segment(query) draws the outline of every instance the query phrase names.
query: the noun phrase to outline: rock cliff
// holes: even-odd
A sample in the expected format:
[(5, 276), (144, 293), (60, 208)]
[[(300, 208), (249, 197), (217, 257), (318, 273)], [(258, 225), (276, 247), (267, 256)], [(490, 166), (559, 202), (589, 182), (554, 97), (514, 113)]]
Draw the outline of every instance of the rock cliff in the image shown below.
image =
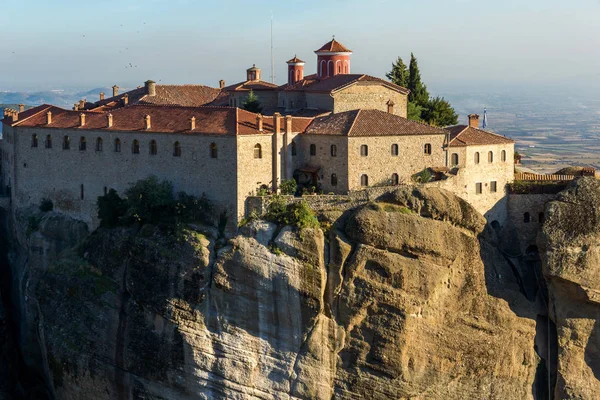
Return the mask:
[[(405, 188), (384, 196), (376, 202), (345, 212), (328, 212), (321, 216), (325, 229), (298, 229), (253, 220), (228, 242), (212, 227), (193, 225), (171, 233), (150, 225), (97, 230), (88, 235), (85, 225), (53, 213), (24, 215), (15, 229), (20, 247), (13, 249), (12, 264), (21, 294), (19, 341), (25, 363), (39, 379), (36, 398), (77, 399), (359, 399), (541, 399), (546, 378), (540, 373), (539, 302), (528, 300), (510, 262), (503, 256), (495, 233), (469, 204), (441, 189)], [(559, 382), (583, 395), (594, 393), (593, 384), (580, 384), (561, 370)], [(578, 360), (598, 360), (596, 344), (571, 356)], [(597, 338), (597, 322), (593, 322), (587, 336)], [(582, 339), (572, 335), (568, 338), (576, 349)], [(582, 287), (576, 294), (593, 287), (588, 280)], [(546, 239), (550, 254), (556, 246)]]
[(555, 399), (600, 399), (600, 205), (600, 182), (594, 178), (581, 178), (573, 183), (546, 207), (547, 218), (538, 241), (543, 263), (543, 273), (548, 283), (550, 316), (556, 325), (558, 342), (557, 379)]

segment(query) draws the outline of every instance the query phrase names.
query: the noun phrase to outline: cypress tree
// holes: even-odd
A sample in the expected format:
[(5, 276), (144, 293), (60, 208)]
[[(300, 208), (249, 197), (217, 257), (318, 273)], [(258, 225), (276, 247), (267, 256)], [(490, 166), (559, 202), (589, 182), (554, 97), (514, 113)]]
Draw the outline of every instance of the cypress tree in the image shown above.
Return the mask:
[(458, 115), (448, 102), (442, 97), (435, 97), (430, 100), (424, 108), (420, 116), (428, 123), (432, 125), (443, 127), (458, 124)]
[(408, 87), (409, 79), (409, 73), (407, 67), (404, 63), (401, 57), (398, 57), (397, 61), (392, 64), (392, 70), (386, 74), (386, 77), (393, 83), (400, 86), (404, 87)]
[(257, 95), (255, 94), (254, 93), (251, 89), (242, 107), (246, 110), (255, 113), (259, 113), (262, 111), (262, 107)]
[(417, 105), (424, 107), (426, 106), (429, 100), (429, 94), (426, 87), (421, 80), (420, 73), (416, 57), (411, 52), (411, 58), (409, 68), (408, 88), (411, 92), (409, 95), (409, 101), (413, 102)]

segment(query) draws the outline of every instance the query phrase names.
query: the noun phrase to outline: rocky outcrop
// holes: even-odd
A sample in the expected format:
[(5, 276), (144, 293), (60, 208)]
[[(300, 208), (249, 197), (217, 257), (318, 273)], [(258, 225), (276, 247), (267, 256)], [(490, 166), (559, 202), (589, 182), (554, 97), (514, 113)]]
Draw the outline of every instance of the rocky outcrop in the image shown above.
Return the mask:
[(332, 399), (370, 398), (375, 399), (534, 399), (539, 358), (535, 351), (537, 305), (524, 297), (509, 264), (498, 248), (494, 232), (488, 231), (483, 217), (456, 196), (439, 189), (399, 189), (374, 203), (343, 213), (330, 212), (322, 217), (327, 230), (284, 227), (257, 220), (240, 230), (240, 234), (227, 242), (213, 229), (195, 225), (169, 232), (150, 226), (98, 230), (89, 235), (75, 222), (53, 214), (42, 215), (28, 235), (22, 235), (28, 257), (23, 263), (28, 297), (25, 313), (29, 332), (38, 332), (39, 362), (47, 377), (48, 391), (58, 399)]
[(543, 273), (548, 283), (550, 316), (556, 325), (558, 340), (557, 381), (555, 397), (562, 399), (593, 399), (600, 398), (600, 206), (600, 182), (594, 178), (581, 178), (573, 183), (545, 208), (547, 218), (538, 242), (543, 263)]

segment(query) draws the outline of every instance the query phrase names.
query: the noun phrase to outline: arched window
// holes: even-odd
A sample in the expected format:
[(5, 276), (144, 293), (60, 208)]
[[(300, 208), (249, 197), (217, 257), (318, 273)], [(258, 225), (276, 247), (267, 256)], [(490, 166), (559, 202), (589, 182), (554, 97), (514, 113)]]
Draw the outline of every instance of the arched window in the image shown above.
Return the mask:
[(506, 161), (506, 151), (504, 150), (502, 150), (501, 155), (501, 161), (504, 162)]
[(424, 154), (429, 155), (431, 155), (432, 151), (432, 149), (431, 144), (428, 143), (424, 145)]
[(66, 134), (63, 138), (63, 149), (66, 150), (70, 149), (70, 140), (69, 136), (66, 136)]
[(85, 151), (86, 149), (86, 138), (82, 136), (80, 139), (79, 148), (80, 151)]
[(391, 149), (391, 155), (394, 156), (398, 156), (399, 154), (399, 149), (398, 144), (392, 144)]
[(179, 141), (177, 141), (174, 143), (173, 150), (173, 156), (178, 157), (182, 156), (181, 155), (181, 146)]
[(135, 154), (139, 154), (140, 151), (139, 146), (139, 142), (136, 138), (132, 143), (132, 153)]
[(341, 65), (342, 64), (338, 65), (338, 73), (341, 73), (342, 72), (342, 68)]
[(216, 143), (212, 142), (210, 146), (210, 157), (216, 159), (218, 156), (218, 149)]
[(316, 146), (315, 144), (311, 144), (310, 147), (310, 156), (316, 156)]
[(525, 223), (529, 223), (530, 221), (530, 216), (529, 212), (525, 212), (524, 214), (523, 221)]
[(332, 157), (336, 157), (337, 155), (337, 149), (336, 145), (331, 145), (331, 155)]
[(103, 139), (99, 137), (98, 137), (96, 141), (96, 149), (94, 149), (98, 152), (103, 151)]
[(399, 175), (397, 173), (393, 173), (395, 174), (392, 174), (391, 181), (392, 185), (398, 185), (399, 183)]
[(368, 180), (368, 176), (366, 174), (362, 174), (364, 175), (361, 175), (361, 186), (366, 187), (367, 187), (369, 183)]
[(488, 161), (489, 163), (493, 163), (493, 153), (494, 152), (490, 151), (488, 153)]
[(368, 146), (366, 145), (361, 145), (360, 150), (360, 155), (363, 156), (368, 156)]
[(51, 135), (48, 135), (46, 136), (45, 147), (50, 149), (51, 147), (52, 149), (52, 139)]
[(459, 157), (457, 153), (453, 153), (451, 157), (451, 165), (458, 165), (459, 163)]
[(291, 143), (291, 154), (292, 156), (296, 156), (297, 154), (297, 150), (296, 143), (297, 142), (293, 141)]
[(540, 212), (538, 215), (538, 222), (541, 224), (543, 224), (545, 220), (545, 216), (544, 212)]
[(119, 138), (116, 138), (114, 142), (114, 151), (117, 152), (121, 152), (121, 142)]
[(480, 154), (479, 152), (475, 152), (474, 155), (474, 162), (475, 164), (479, 164), (480, 160)]
[(156, 155), (157, 153), (157, 144), (155, 140), (151, 140), (150, 145), (149, 152), (150, 150), (150, 155)]
[(37, 148), (38, 146), (38, 135), (33, 133), (31, 143), (31, 147), (33, 147)]
[(331, 185), (333, 186), (337, 186), (338, 180), (337, 176), (335, 173), (331, 175)]
[(256, 144), (254, 147), (254, 158), (257, 159), (261, 159), (262, 157), (262, 149), (260, 144)]

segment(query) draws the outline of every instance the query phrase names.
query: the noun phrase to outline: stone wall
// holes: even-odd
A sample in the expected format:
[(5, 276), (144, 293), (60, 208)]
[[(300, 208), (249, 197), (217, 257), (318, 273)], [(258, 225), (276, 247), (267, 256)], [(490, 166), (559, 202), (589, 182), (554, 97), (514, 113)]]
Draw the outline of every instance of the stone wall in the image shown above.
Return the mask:
[[(319, 174), (319, 180), (322, 190), (326, 193), (330, 192), (344, 194), (348, 192), (348, 138), (344, 136), (326, 135), (302, 135), (298, 141), (298, 154), (296, 168), (307, 166), (316, 166), (321, 167)], [(310, 156), (310, 146), (314, 144), (316, 147), (316, 155)], [(337, 185), (332, 185), (332, 174), (337, 174)], [(332, 156), (332, 145), (336, 146), (336, 156)]]
[[(541, 230), (544, 219), (545, 205), (550, 201), (555, 200), (558, 194), (509, 194), (507, 197), (508, 211), (508, 226), (514, 229), (513, 234), (516, 234), (521, 245), (521, 252), (525, 253), (529, 246), (535, 246), (538, 232)], [(525, 213), (529, 213), (529, 222), (525, 222)]]
[[(472, 206), (485, 216), (488, 221), (498, 221), (502, 226), (505, 222), (507, 217), (507, 184), (514, 180), (514, 164), (513, 160), (514, 144), (501, 145), (474, 146), (462, 147), (450, 147), (448, 152), (449, 162), (452, 162), (452, 154), (459, 154), (459, 166), (456, 171), (456, 176), (447, 181), (441, 181), (439, 185), (469, 202)], [(493, 154), (493, 162), (488, 162), (488, 154), (491, 150)], [(479, 164), (475, 160), (475, 153), (479, 153)], [(477, 192), (477, 183), (481, 184), (481, 193)], [(502, 161), (502, 151), (505, 151), (505, 161)], [(493, 182), (497, 190), (493, 191)]]
[[(19, 207), (31, 204), (38, 205), (43, 197), (51, 199), (58, 210), (92, 224), (96, 224), (96, 199), (112, 188), (122, 194), (132, 183), (152, 175), (172, 182), (176, 192), (182, 191), (199, 196), (205, 193), (210, 200), (227, 209), (234, 215), (238, 207), (235, 196), (237, 164), (235, 136), (218, 136), (185, 134), (180, 135), (140, 132), (118, 132), (29, 128), (4, 126), (5, 131), (14, 131), (16, 151), (12, 184), (13, 204)], [(216, 143), (218, 150), (217, 158), (210, 158), (210, 143)], [(174, 157), (174, 144), (178, 140), (181, 145), (181, 157)], [(31, 148), (31, 134), (38, 134), (38, 148)], [(70, 137), (70, 150), (63, 149), (63, 139), (66, 134)], [(157, 144), (157, 155), (150, 155), (150, 144), (153, 139)], [(132, 154), (132, 144), (134, 140), (139, 140), (139, 154)], [(52, 148), (45, 148), (46, 134), (52, 135)], [(80, 137), (86, 137), (86, 151), (79, 150)], [(102, 151), (96, 151), (96, 138), (102, 138)], [(114, 144), (117, 137), (121, 142), (121, 151), (116, 153)]]
[[(237, 213), (238, 217), (245, 215), (244, 214), (245, 197), (255, 194), (257, 189), (263, 184), (272, 187), (273, 179), (273, 134), (264, 134), (262, 135), (250, 135), (238, 136), (237, 143), (237, 167), (239, 172), (237, 175), (237, 200), (238, 204)], [(261, 150), (261, 158), (255, 158), (255, 146), (260, 144)]]
[(380, 84), (359, 82), (333, 94), (334, 102), (333, 112), (336, 113), (359, 109), (375, 109), (387, 112), (388, 108), (387, 103), (390, 99), (395, 103), (394, 108), (394, 114), (407, 118), (407, 95), (399, 93)]
[[(368, 182), (369, 186), (390, 184), (393, 173), (399, 174), (399, 182), (409, 182), (412, 175), (428, 167), (445, 167), (445, 151), (443, 147), (446, 137), (443, 133), (435, 135), (372, 136), (364, 137), (348, 137), (348, 184), (349, 190), (362, 190), (361, 178), (363, 174), (368, 176)], [(391, 155), (391, 144), (398, 144), (399, 150), (398, 156)], [(431, 144), (432, 151), (431, 155), (424, 154), (424, 144)], [(368, 156), (361, 156), (361, 145), (368, 145)]]

